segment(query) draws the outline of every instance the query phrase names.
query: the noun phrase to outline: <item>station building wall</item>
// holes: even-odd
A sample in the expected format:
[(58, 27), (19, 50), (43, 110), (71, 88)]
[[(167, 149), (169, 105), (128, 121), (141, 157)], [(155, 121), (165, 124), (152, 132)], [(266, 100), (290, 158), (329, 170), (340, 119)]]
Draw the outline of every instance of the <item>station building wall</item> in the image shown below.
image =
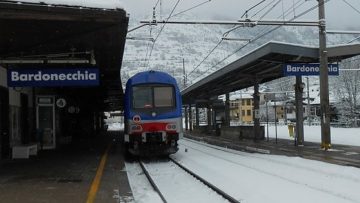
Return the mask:
[(4, 67), (0, 66), (0, 86), (1, 90), (4, 94), (8, 95), (7, 104), (4, 100), (7, 109), (2, 111), (1, 114), (9, 114), (7, 115), (2, 115), (3, 124), (2, 128), (4, 132), (1, 132), (0, 137), (0, 142), (1, 154), (0, 158), (5, 158), (9, 157), (12, 146), (19, 145), (29, 143), (35, 141), (35, 115), (34, 111), (33, 90), (32, 88), (13, 88), (7, 86), (7, 71)]

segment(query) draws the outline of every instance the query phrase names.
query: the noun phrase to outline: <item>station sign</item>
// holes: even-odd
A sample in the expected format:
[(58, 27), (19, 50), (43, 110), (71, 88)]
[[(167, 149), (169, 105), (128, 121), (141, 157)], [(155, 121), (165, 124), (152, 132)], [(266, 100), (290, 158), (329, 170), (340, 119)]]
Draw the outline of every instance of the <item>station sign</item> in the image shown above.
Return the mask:
[(58, 69), (46, 68), (36, 69), (14, 68), (10, 68), (7, 75), (8, 83), (8, 87), (50, 87), (73, 86), (99, 86), (99, 72), (98, 68), (68, 68)]
[[(318, 63), (292, 63), (290, 64), (284, 64), (283, 67), (283, 71), (285, 76), (312, 76), (310, 75), (316, 76), (320, 75), (320, 64)], [(328, 64), (328, 75), (338, 76), (339, 74), (339, 65), (337, 64)]]

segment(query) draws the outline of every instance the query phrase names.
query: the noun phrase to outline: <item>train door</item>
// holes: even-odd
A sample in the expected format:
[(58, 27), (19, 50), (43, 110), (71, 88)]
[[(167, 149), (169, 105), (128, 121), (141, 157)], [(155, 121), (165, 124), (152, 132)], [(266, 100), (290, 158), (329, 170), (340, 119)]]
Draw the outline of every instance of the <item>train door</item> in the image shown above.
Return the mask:
[(8, 157), (10, 152), (9, 123), (9, 93), (7, 88), (0, 87), (0, 159)]
[(37, 124), (38, 138), (42, 149), (53, 149), (56, 147), (55, 122), (55, 114), (54, 97), (50, 96), (38, 96), (37, 99)]

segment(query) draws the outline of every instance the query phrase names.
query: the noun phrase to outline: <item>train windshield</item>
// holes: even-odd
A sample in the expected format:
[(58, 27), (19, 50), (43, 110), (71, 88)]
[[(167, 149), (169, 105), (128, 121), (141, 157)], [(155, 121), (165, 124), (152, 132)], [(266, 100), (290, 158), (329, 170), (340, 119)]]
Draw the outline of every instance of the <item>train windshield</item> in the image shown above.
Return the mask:
[(175, 107), (175, 103), (174, 88), (171, 86), (158, 86), (155, 85), (151, 86), (134, 86), (133, 89), (133, 108), (137, 109), (142, 108), (170, 108)]

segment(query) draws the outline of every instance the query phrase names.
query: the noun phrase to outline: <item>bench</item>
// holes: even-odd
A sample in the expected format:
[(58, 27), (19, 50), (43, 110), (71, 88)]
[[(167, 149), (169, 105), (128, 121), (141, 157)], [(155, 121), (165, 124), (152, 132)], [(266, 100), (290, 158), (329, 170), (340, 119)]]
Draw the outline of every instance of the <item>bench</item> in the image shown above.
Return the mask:
[(31, 144), (21, 145), (17, 145), (12, 147), (12, 158), (15, 159), (28, 159), (30, 155), (37, 155), (38, 149), (38, 145), (37, 143), (33, 143)]

